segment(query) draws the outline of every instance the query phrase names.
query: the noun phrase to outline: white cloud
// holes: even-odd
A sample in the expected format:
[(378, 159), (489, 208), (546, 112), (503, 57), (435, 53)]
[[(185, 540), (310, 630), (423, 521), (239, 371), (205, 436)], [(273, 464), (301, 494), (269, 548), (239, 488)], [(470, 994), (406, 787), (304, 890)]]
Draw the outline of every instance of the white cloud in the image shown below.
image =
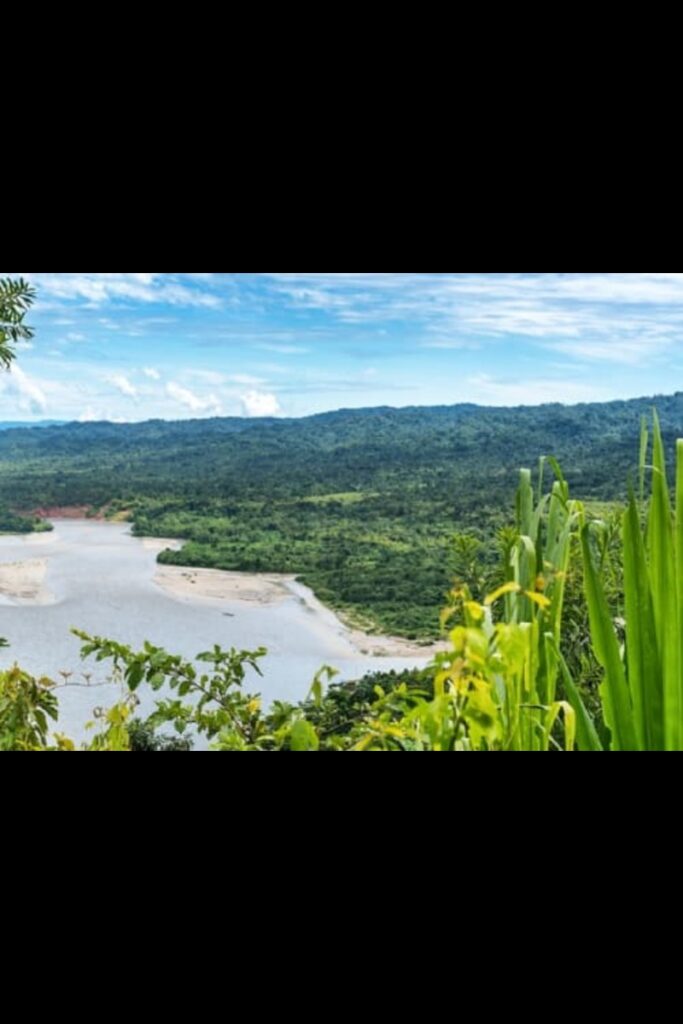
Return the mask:
[(683, 335), (683, 274), (557, 273), (427, 274), (317, 274), (269, 274), (274, 292), (293, 307), (325, 311), (330, 318), (347, 325), (418, 323), (435, 336), (421, 341), (418, 347), (438, 349), (474, 348), (508, 338), (525, 341), (542, 348), (554, 348), (578, 360), (619, 360), (633, 365), (652, 361), (653, 355), (663, 358), (680, 343)]
[(277, 397), (273, 394), (253, 390), (241, 396), (245, 415), (252, 418), (261, 417), (272, 417), (280, 415), (281, 411)]
[(438, 338), (424, 341), (420, 343), (420, 347), (429, 349), (446, 350), (470, 350), (480, 348), (480, 343), (469, 340), (461, 339), (442, 339)]
[[(210, 283), (210, 275), (194, 275), (151, 273), (29, 273), (22, 275), (39, 286), (42, 294), (57, 300), (86, 302), (89, 306), (98, 306), (119, 300), (131, 300), (143, 303), (195, 307), (219, 307), (222, 303), (221, 297), (208, 290), (204, 290), (200, 285)], [(192, 286), (182, 282), (185, 277), (192, 279)]]
[(0, 387), (4, 393), (13, 398), (17, 399), (17, 404), (21, 411), (37, 415), (45, 413), (47, 406), (47, 400), (43, 389), (19, 367), (15, 365), (10, 373), (4, 373), (0, 375)]
[(155, 381), (159, 381), (161, 378), (160, 372), (156, 369), (151, 367), (147, 367), (142, 370), (143, 374), (148, 378)]
[(188, 409), (192, 412), (201, 415), (220, 416), (222, 411), (221, 403), (215, 395), (211, 394), (205, 397), (201, 397), (194, 392), (174, 382), (169, 382), (166, 387), (166, 394), (174, 401)]
[(125, 396), (134, 399), (138, 397), (139, 393), (137, 389), (124, 374), (113, 374), (106, 378), (107, 382), (113, 386)]

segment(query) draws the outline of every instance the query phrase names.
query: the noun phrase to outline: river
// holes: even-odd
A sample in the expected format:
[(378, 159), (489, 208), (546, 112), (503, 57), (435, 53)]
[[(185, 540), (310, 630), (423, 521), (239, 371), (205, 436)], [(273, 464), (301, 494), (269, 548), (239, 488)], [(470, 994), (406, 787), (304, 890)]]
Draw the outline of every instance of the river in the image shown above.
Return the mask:
[[(109, 681), (109, 666), (80, 660), (80, 641), (69, 632), (74, 627), (137, 647), (146, 640), (188, 658), (217, 644), (247, 650), (266, 647), (269, 653), (262, 663), (263, 677), (250, 676), (248, 691), (261, 694), (266, 705), (275, 700), (298, 701), (305, 698), (317, 669), (326, 664), (340, 670), (339, 681), (358, 678), (368, 672), (424, 666), (429, 658), (368, 657), (358, 653), (336, 616), (322, 607), (302, 585), (290, 582), (286, 598), (272, 605), (171, 596), (155, 582), (157, 552), (130, 534), (129, 525), (83, 520), (59, 520), (53, 533), (22, 537), (0, 536), (0, 564), (47, 560), (45, 583), (49, 604), (0, 598), (0, 633), (11, 645), (0, 653), (0, 667), (18, 663), (29, 672), (62, 681), (61, 672), (74, 672), (69, 682), (84, 682), (83, 672), (92, 673), (92, 689), (70, 686), (59, 690), (60, 704), (59, 731), (81, 742), (95, 707), (115, 704), (121, 689)], [(154, 708), (154, 695), (141, 691), (141, 714), (149, 713)]]

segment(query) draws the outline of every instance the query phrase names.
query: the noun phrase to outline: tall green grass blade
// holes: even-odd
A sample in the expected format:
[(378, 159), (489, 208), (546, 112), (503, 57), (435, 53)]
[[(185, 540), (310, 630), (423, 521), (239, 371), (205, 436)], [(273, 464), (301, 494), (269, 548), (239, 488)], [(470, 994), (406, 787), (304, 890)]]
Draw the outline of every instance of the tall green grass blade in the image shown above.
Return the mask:
[(568, 702), (563, 701), (554, 703), (548, 710), (545, 723), (546, 739), (544, 750), (549, 749), (550, 744), (557, 745), (552, 737), (552, 731), (561, 713), (564, 721), (564, 751), (574, 751), (576, 743), (576, 734), (577, 724), (575, 711)]
[(549, 617), (555, 637), (559, 642), (561, 632), (567, 574), (569, 568), (571, 540), (576, 524), (576, 511), (567, 504), (563, 484), (556, 482), (553, 489), (548, 520), (548, 530), (546, 558), (554, 570), (551, 598), (552, 604)]
[(623, 556), (627, 663), (629, 684), (633, 706), (635, 725), (640, 747), (649, 750), (664, 750), (663, 687), (651, 589), (651, 584), (635, 495), (631, 492), (629, 505), (623, 519)]
[[(535, 591), (538, 571), (537, 560), (537, 551), (532, 539), (524, 534), (519, 540), (517, 548), (517, 560), (516, 564), (517, 580), (521, 586), (523, 591)], [(517, 598), (518, 616), (518, 622), (529, 622), (534, 619), (535, 613), (529, 598), (521, 595)]]
[(605, 678), (601, 688), (605, 720), (612, 733), (612, 746), (614, 750), (635, 750), (639, 749), (633, 717), (630, 694), (615, 632), (609, 609), (602, 585), (594, 564), (590, 543), (590, 530), (588, 525), (583, 525), (581, 532), (581, 543), (583, 552), (585, 589), (590, 621), (593, 645), (596, 656), (605, 671)]
[(533, 530), (532, 528), (534, 505), (534, 497), (531, 479), (531, 471), (523, 468), (520, 472), (520, 483), (517, 495), (517, 516), (519, 533), (525, 536), (532, 537)]
[(562, 676), (566, 698), (576, 714), (576, 741), (579, 751), (588, 752), (604, 751), (593, 722), (582, 700), (581, 696), (556, 640), (551, 634), (546, 634), (546, 643), (550, 652), (549, 656), (554, 658), (559, 667)]
[(569, 488), (559, 463), (555, 457), (550, 456), (545, 459), (551, 467), (558, 481), (562, 486), (563, 492), (567, 501), (569, 496)]
[(546, 456), (541, 456), (539, 460), (538, 487), (538, 492), (537, 501), (540, 505), (543, 495), (544, 475), (546, 460)]
[(644, 415), (641, 419), (640, 449), (639, 460), (639, 484), (640, 504), (643, 505), (645, 497), (645, 475), (649, 445), (649, 432), (647, 419)]
[[(675, 532), (676, 566), (678, 610), (679, 667), (679, 697), (678, 702), (679, 724), (681, 715), (683, 715), (683, 650), (681, 646), (683, 642), (683, 440), (678, 439), (676, 449), (676, 513)], [(678, 725), (683, 731), (683, 723)], [(679, 736), (679, 740), (683, 739), (683, 736)]]
[(543, 537), (542, 522), (549, 505), (552, 496), (548, 494), (541, 499), (533, 513), (531, 525), (531, 531), (528, 535), (533, 541), (536, 546), (538, 567), (540, 572), (542, 565)]
[(680, 750), (682, 745), (681, 665), (680, 656), (678, 597), (673, 521), (666, 471), (665, 455), (658, 415), (654, 412), (653, 470), (652, 491), (648, 531), (648, 542), (654, 614), (663, 684), (665, 746), (667, 750)]

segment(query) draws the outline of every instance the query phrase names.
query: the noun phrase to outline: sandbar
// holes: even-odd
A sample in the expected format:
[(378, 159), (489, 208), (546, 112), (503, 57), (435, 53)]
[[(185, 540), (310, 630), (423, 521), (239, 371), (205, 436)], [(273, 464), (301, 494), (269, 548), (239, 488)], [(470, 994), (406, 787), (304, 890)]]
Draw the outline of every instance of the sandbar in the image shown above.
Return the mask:
[(5, 598), (11, 603), (37, 605), (53, 603), (53, 597), (45, 586), (45, 581), (48, 564), (48, 559), (31, 559), (25, 561), (9, 563), (0, 563), (0, 598)]
[(286, 583), (295, 577), (290, 577), (271, 574), (250, 574), (208, 569), (197, 569), (174, 566), (158, 566), (154, 581), (173, 597), (225, 602), (245, 602), (249, 604), (270, 605), (277, 604), (291, 596)]

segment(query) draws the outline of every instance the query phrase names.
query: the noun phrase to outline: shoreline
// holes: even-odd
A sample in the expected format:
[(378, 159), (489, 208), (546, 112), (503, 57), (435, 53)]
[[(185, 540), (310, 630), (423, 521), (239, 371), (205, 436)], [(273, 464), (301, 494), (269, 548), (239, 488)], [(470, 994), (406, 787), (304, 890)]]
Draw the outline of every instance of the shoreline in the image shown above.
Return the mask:
[(357, 654), (373, 657), (430, 659), (440, 652), (449, 649), (446, 642), (421, 643), (404, 638), (370, 634), (346, 621), (340, 613), (321, 602), (309, 588), (300, 583), (294, 575), (267, 573), (248, 573), (157, 564), (153, 582), (173, 599), (184, 601), (199, 601), (215, 606), (225, 604), (244, 604), (271, 607), (296, 598), (311, 611), (336, 629), (340, 637), (346, 640)]
[(325, 604), (317, 597), (312, 589), (299, 582), (296, 577), (289, 577), (289, 590), (313, 612), (337, 627), (340, 633), (353, 647), (357, 653), (365, 656), (381, 658), (418, 658), (430, 660), (437, 654), (449, 649), (449, 644), (444, 641), (432, 641), (424, 642), (378, 633), (369, 633), (351, 620), (341, 611)]
[[(310, 588), (299, 582), (295, 575), (271, 573), (251, 573), (160, 564), (155, 562), (150, 582), (172, 600), (218, 607), (226, 605), (242, 605), (267, 608), (297, 599), (319, 622), (329, 626), (351, 650), (349, 654), (378, 658), (403, 658), (430, 661), (437, 653), (448, 650), (448, 643), (435, 641), (423, 643), (405, 638), (368, 632), (341, 611), (324, 604)], [(33, 554), (28, 548), (52, 544), (58, 539), (55, 532), (22, 535), (17, 546), (17, 560), (0, 563), (0, 605), (29, 606), (44, 606), (56, 603), (56, 598), (45, 585), (49, 564), (48, 552), (40, 552), (41, 557), (23, 558), (18, 554), (23, 547), (26, 554)], [(143, 550), (155, 555), (169, 548), (179, 551), (184, 541), (170, 538), (132, 538), (140, 543)], [(107, 520), (79, 517), (84, 524), (106, 526)]]

